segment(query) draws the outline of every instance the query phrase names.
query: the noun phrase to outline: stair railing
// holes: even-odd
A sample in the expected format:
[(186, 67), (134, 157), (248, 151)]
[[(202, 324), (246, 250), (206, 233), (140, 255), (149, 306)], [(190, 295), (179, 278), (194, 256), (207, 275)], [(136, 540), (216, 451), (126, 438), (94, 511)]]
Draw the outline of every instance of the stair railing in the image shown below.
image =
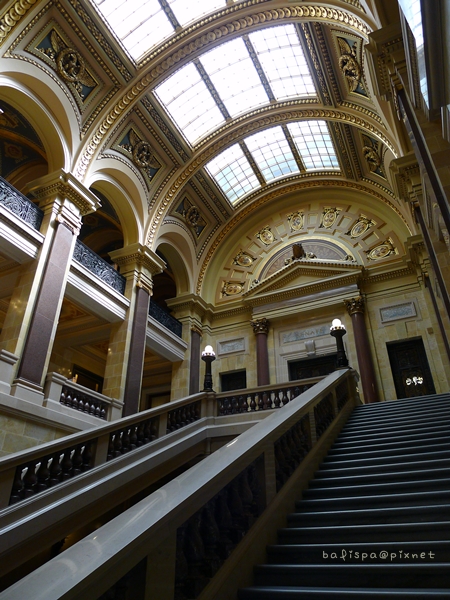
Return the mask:
[[(202, 392), (107, 424), (98, 426), (94, 429), (73, 434), (36, 447), (0, 458), (0, 509), (31, 497), (79, 476), (89, 470), (184, 427), (207, 416), (220, 416), (221, 399), (216, 401), (216, 394)], [(315, 378), (273, 386), (264, 386), (256, 389), (260, 395), (272, 396), (289, 394), (291, 389), (301, 389), (317, 382), (320, 378)], [(67, 382), (65, 378), (52, 377), (49, 381), (56, 389), (63, 388), (62, 383)], [(97, 396), (98, 404), (107, 402), (107, 397), (92, 392), (90, 396)], [(117, 409), (120, 403), (112, 401), (108, 410)], [(64, 405), (74, 409), (73, 405), (69, 405), (65, 397)], [(74, 384), (73, 388), (85, 389)], [(252, 412), (249, 405), (248, 412)]]
[(331, 374), (306, 391), (282, 410), (274, 412), (228, 444), (70, 548), (3, 592), (2, 599), (32, 597), (36, 600), (69, 597), (97, 598), (106, 591), (112, 598), (118, 589), (129, 597), (153, 597), (159, 600), (198, 598), (204, 600), (233, 597), (228, 589), (220, 596), (219, 591), (227, 587), (236, 588), (244, 563), (253, 560), (251, 548), (261, 551), (261, 543), (255, 544), (255, 531), (273, 526), (275, 509), (291, 494), (301, 471), (316, 468), (316, 462), (326, 451), (329, 437), (336, 435), (354, 405), (359, 402), (352, 370), (341, 370)]

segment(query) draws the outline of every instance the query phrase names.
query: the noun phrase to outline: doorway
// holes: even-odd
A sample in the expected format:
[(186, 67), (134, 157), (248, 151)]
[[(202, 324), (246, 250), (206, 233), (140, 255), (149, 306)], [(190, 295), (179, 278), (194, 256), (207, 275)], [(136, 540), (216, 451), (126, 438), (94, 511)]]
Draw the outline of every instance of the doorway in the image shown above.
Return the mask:
[(289, 375), (289, 381), (314, 377), (325, 376), (336, 370), (336, 366), (337, 354), (331, 354), (313, 358), (294, 361), (288, 363)]
[(405, 398), (419, 396), (423, 396), (436, 393), (422, 338), (418, 337), (398, 342), (387, 343), (387, 348), (397, 396), (397, 398)]

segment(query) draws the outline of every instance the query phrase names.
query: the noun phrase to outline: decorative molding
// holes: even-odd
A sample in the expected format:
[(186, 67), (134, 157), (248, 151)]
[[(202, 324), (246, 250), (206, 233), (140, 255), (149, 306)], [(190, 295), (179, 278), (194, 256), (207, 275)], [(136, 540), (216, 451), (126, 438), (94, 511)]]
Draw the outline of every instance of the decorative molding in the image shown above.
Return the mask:
[(245, 352), (246, 349), (245, 338), (237, 338), (232, 340), (220, 341), (217, 342), (217, 354), (219, 355), (230, 354), (240, 352)]
[(40, 0), (20, 0), (20, 2), (12, 2), (8, 8), (0, 16), (0, 45), (2, 45), (5, 40), (9, 35), (17, 26), (20, 22), (34, 6), (39, 4)]
[(294, 330), (287, 332), (283, 332), (281, 335), (281, 344), (290, 344), (305, 340), (314, 338), (319, 337), (328, 336), (330, 332), (329, 325), (320, 325), (322, 326), (311, 327), (307, 329), (301, 330)]

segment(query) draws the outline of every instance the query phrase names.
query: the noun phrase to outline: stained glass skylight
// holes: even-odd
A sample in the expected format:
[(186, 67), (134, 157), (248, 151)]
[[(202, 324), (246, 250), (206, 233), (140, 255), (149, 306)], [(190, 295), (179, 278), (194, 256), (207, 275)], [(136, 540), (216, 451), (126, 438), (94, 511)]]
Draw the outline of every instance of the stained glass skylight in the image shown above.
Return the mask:
[[(197, 95), (194, 99), (190, 90), (182, 91), (179, 96), (179, 104), (186, 103), (185, 113), (189, 112), (195, 103), (201, 105), (208, 102), (202, 97), (210, 94), (208, 86), (217, 94), (216, 103), (224, 118), (232, 118), (275, 100), (300, 97), (316, 97), (316, 90), (294, 25), (283, 25), (269, 28), (251, 33), (245, 38), (238, 38), (225, 43), (200, 56), (199, 61), (203, 78), (208, 85), (196, 87)], [(211, 113), (211, 122), (205, 117), (202, 127), (196, 127), (197, 138), (192, 135), (192, 130), (187, 134), (184, 123), (171, 110), (163, 97), (167, 88), (184, 89), (184, 69), (180, 69), (154, 90), (156, 95), (171, 114), (176, 124), (191, 144), (195, 145), (199, 140), (218, 126), (217, 113)]]
[(91, 0), (97, 7), (113, 31), (134, 59), (137, 60), (149, 50), (157, 45), (175, 32), (176, 24), (183, 26), (203, 16), (226, 6), (226, 0), (169, 0), (168, 2), (172, 16), (171, 21), (159, 0)]
[(239, 145), (236, 144), (223, 152), (207, 164), (206, 168), (216, 181), (219, 186), (230, 201), (234, 202), (247, 193), (261, 186), (251, 166)]
[(306, 170), (319, 169), (339, 169), (339, 164), (327, 125), (325, 121), (302, 121), (288, 124), (288, 128), (293, 138), (304, 163)]
[[(326, 121), (311, 121), (291, 122), (287, 125), (292, 141), (288, 140), (282, 127), (277, 126), (257, 133), (246, 138), (243, 142), (261, 176), (267, 183), (274, 179), (296, 173), (304, 169), (308, 171), (315, 170), (339, 170), (339, 164)], [(206, 169), (229, 200), (234, 203), (248, 193), (260, 187), (260, 183), (258, 177), (242, 149), (240, 145), (236, 144), (222, 153), (206, 165)], [(296, 148), (290, 147), (292, 143)]]

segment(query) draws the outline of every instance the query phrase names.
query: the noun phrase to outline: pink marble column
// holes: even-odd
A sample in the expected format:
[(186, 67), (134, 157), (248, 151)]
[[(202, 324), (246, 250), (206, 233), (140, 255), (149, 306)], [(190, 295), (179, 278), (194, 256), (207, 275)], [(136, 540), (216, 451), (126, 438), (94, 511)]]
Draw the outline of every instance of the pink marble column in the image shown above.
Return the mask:
[(348, 312), (351, 317), (356, 347), (358, 363), (360, 372), (361, 382), (365, 403), (371, 403), (379, 401), (378, 393), (372, 355), (366, 328), (364, 316), (364, 299), (361, 296), (344, 301)]
[(268, 352), (268, 341), (269, 321), (265, 318), (261, 318), (250, 322), (256, 337), (257, 380), (257, 386), (270, 385), (269, 363)]

